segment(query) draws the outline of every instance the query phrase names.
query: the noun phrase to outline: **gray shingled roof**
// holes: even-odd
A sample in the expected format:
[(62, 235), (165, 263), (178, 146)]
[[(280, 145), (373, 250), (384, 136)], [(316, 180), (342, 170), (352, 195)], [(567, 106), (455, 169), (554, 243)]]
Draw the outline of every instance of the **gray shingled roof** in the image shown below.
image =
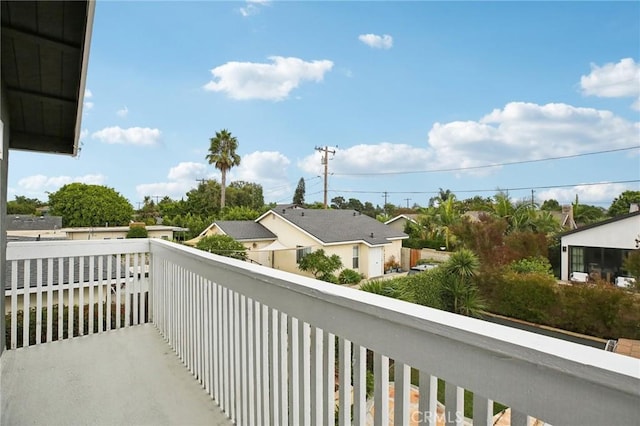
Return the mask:
[(373, 245), (388, 244), (390, 239), (401, 239), (408, 238), (407, 234), (397, 231), (375, 219), (354, 210), (336, 210), (304, 209), (298, 208), (296, 209), (273, 209), (274, 213), (300, 228), (326, 244), (354, 241), (363, 241), (368, 244)]
[(249, 220), (247, 221), (218, 221), (214, 222), (225, 234), (239, 241), (246, 240), (258, 240), (263, 239), (274, 240), (278, 237), (261, 224)]
[(7, 215), (7, 230), (11, 231), (16, 230), (54, 230), (62, 228), (62, 216), (45, 216), (23, 215)]

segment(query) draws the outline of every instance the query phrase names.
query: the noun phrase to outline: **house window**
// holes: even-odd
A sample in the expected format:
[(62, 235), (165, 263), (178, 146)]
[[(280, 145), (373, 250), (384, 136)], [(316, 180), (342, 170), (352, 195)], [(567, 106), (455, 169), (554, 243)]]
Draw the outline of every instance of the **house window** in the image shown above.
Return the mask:
[(301, 259), (307, 254), (311, 253), (311, 249), (310, 247), (296, 246), (297, 247), (296, 254), (296, 263), (300, 264)]
[(570, 272), (587, 272), (585, 267), (584, 252), (584, 247), (570, 247)]
[(357, 270), (359, 267), (359, 246), (353, 246), (352, 249), (352, 268)]

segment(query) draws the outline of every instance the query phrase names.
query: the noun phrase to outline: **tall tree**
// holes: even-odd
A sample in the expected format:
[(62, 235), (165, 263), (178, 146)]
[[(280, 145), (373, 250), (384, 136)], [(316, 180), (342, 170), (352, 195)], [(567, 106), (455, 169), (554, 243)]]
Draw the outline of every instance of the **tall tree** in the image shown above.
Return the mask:
[(297, 205), (303, 206), (305, 202), (305, 180), (301, 177), (298, 183), (295, 191), (294, 194), (292, 202)]
[(216, 133), (215, 137), (210, 139), (209, 153), (206, 157), (207, 161), (215, 166), (221, 173), (220, 207), (224, 209), (225, 203), (226, 175), (228, 170), (240, 164), (241, 157), (236, 152), (238, 145), (238, 141), (226, 128)]
[(63, 226), (73, 227), (128, 225), (133, 218), (134, 210), (129, 201), (113, 189), (99, 185), (89, 185), (81, 183), (73, 183), (62, 186), (57, 192), (49, 194), (49, 213), (53, 216), (62, 216)]
[(640, 204), (640, 191), (624, 191), (617, 197), (613, 201), (611, 205), (608, 210), (608, 214), (612, 217), (624, 215), (630, 213), (630, 205), (635, 203), (636, 204)]

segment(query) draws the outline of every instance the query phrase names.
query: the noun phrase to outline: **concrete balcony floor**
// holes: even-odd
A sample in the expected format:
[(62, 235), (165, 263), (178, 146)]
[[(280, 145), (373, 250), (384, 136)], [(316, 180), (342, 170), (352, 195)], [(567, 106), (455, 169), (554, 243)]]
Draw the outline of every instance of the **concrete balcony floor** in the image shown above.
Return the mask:
[(188, 371), (152, 325), (147, 324), (139, 326), (4, 352), (1, 358), (1, 378), (0, 385), (1, 403), (0, 424), (9, 425), (230, 425), (231, 423)]

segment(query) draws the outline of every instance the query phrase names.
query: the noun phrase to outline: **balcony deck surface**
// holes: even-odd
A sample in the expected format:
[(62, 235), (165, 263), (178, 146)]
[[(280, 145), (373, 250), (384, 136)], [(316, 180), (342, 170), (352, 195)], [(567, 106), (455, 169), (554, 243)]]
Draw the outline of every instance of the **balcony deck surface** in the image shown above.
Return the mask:
[(190, 373), (152, 325), (146, 324), (138, 326), (15, 350), (5, 351), (0, 359), (1, 369), (0, 389), (1, 399), (0, 424), (7, 425), (230, 425), (231, 423)]

